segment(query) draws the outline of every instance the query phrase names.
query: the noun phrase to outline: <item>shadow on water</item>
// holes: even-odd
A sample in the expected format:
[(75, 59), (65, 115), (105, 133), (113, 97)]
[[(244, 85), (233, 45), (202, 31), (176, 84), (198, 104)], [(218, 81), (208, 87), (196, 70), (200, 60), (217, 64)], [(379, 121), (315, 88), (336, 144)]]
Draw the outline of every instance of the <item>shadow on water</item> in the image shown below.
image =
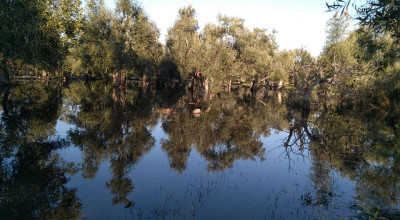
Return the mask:
[[(52, 83), (26, 82), (20, 86), (1, 91), (2, 102), (0, 128), (1, 195), (0, 200), (0, 215), (11, 219), (26, 218), (101, 218), (103, 212), (109, 212), (125, 218), (230, 218), (237, 216), (259, 218), (315, 218), (331, 216), (369, 218), (379, 217), (399, 218), (400, 155), (399, 150), (399, 112), (395, 109), (385, 113), (382, 119), (381, 112), (340, 106), (320, 100), (318, 105), (311, 103), (311, 108), (293, 108), (291, 98), (285, 91), (259, 90), (255, 92), (243, 87), (233, 88), (232, 92), (205, 90), (201, 84), (189, 86), (177, 83), (169, 86), (158, 85), (157, 90), (154, 86), (131, 82), (119, 87), (99, 81), (85, 82)], [(87, 183), (104, 186), (101, 193), (110, 194), (105, 203), (114, 204), (92, 216), (88, 210), (88, 206), (101, 207), (100, 201), (89, 201), (81, 190)], [(78, 163), (71, 162), (67, 154), (79, 150)], [(293, 211), (287, 212), (285, 207), (289, 207)], [(121, 209), (126, 211), (122, 214), (117, 211)]]

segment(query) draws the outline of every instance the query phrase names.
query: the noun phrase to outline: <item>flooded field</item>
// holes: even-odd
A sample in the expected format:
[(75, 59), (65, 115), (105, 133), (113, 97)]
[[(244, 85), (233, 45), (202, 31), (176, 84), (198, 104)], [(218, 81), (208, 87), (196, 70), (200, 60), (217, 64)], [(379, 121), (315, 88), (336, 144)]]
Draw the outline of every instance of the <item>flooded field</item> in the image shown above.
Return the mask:
[(88, 84), (83, 82), (59, 83), (27, 82), (1, 93), (2, 100), (0, 127), (0, 215), (9, 219), (54, 219), (58, 218), (85, 219), (338, 219), (342, 218), (361, 219), (378, 217), (399, 218), (400, 175), (399, 118), (378, 110), (365, 112), (356, 107), (334, 108), (332, 102), (321, 102), (310, 110), (292, 107), (285, 92), (271, 91), (264, 97), (253, 99), (246, 88), (233, 89), (231, 93), (223, 91), (200, 94), (177, 85), (170, 87), (154, 88), (131, 83), (122, 88), (96, 81)]

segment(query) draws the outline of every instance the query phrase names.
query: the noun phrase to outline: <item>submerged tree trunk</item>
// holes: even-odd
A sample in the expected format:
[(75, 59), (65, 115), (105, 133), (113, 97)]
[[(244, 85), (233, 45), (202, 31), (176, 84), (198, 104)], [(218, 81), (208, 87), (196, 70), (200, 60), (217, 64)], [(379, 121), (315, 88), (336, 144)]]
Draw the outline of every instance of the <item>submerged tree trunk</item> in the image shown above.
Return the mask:
[(281, 104), (282, 104), (282, 95), (281, 91), (278, 91), (277, 95), (278, 99), (278, 103)]
[(312, 89), (305, 89), (304, 92), (303, 97), (302, 108), (305, 109), (310, 109), (311, 101), (311, 95)]
[(114, 87), (113, 90), (112, 96), (114, 103), (114, 104), (119, 103), (123, 105), (125, 100), (125, 88), (123, 87)]
[[(125, 85), (126, 79), (126, 75), (124, 71), (120, 71), (118, 72), (114, 72), (113, 75), (113, 85), (120, 87), (126, 86)], [(145, 83), (144, 81), (143, 83)]]
[(18, 64), (13, 65), (14, 72), (13, 75), (15, 76), (19, 75), (19, 72), (22, 67), (22, 62), (20, 63), (16, 63)]
[(193, 103), (196, 103), (196, 105), (200, 105), (199, 104), (204, 102), (210, 97), (211, 97), (212, 91), (211, 93), (209, 89), (210, 85), (210, 81), (212, 81), (212, 79), (210, 78), (195, 74), (192, 78), (192, 82), (190, 86), (190, 90), (192, 97)]
[(113, 82), (112, 80), (113, 84), (114, 85), (118, 86), (120, 82), (120, 79), (118, 75), (120, 74), (118, 72), (114, 72), (113, 75)]
[(42, 77), (47, 78), (48, 76), (48, 72), (46, 70), (42, 70)]
[(257, 97), (257, 89), (258, 91), (260, 81), (257, 79), (255, 79), (254, 81), (253, 79), (250, 90), (253, 98)]
[(8, 84), (10, 84), (10, 79), (8, 70), (6, 62), (5, 64), (3, 61), (1, 67), (4, 77)]
[(283, 82), (285, 81), (281, 80), (280, 81), (277, 88), (279, 90), (281, 90), (283, 86)]
[[(308, 137), (309, 140), (314, 140), (314, 137), (309, 130), (308, 123), (309, 116), (310, 112), (310, 108), (304, 109), (304, 107), (301, 111), (301, 118), (295, 118), (295, 120), (293, 124), (289, 130), (289, 134), (285, 142), (284, 141), (284, 145), (286, 148), (295, 145), (302, 149), (304, 148), (304, 139), (305, 141)], [(295, 140), (291, 140), (293, 136)], [(296, 142), (299, 141), (299, 143)]]
[(58, 65), (58, 72), (60, 76), (61, 80), (65, 79), (64, 78), (64, 71), (62, 66), (59, 62)]
[(253, 92), (254, 92), (258, 89), (260, 82), (258, 79), (255, 79), (254, 81), (253, 79), (250, 90)]
[(149, 82), (149, 81), (148, 77), (145, 73), (142, 78), (143, 86), (146, 87), (148, 86)]
[(89, 83), (90, 79), (90, 78), (92, 75), (92, 71), (90, 70), (88, 70), (87, 73), (84, 73), (85, 77), (85, 83)]
[(6, 116), (8, 116), (9, 112), (8, 107), (9, 91), (9, 89), (7, 89), (4, 93), (3, 99), (2, 101), (2, 105), (5, 117)]
[(203, 82), (203, 85), (205, 94), (208, 94), (209, 90), (209, 79), (207, 76)]
[(85, 84), (85, 87), (89, 90), (87, 91), (91, 91), (91, 86), (90, 81), (85, 81), (84, 86)]

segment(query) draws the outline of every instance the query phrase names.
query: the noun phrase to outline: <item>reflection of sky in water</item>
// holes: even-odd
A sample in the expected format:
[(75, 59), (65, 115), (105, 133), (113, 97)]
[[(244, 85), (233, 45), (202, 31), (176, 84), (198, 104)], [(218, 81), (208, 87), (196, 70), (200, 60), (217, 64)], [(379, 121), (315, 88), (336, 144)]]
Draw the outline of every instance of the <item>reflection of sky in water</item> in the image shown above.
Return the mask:
[[(74, 175), (67, 186), (78, 188), (78, 195), (82, 203), (82, 215), (91, 219), (118, 219), (148, 217), (153, 218), (170, 219), (174, 217), (191, 219), (193, 215), (197, 219), (264, 219), (300, 219), (322, 216), (336, 218), (354, 215), (348, 207), (352, 205), (354, 192), (354, 184), (347, 179), (342, 179), (338, 173), (331, 171), (334, 193), (331, 197), (327, 207), (316, 202), (315, 188), (310, 178), (310, 156), (307, 151), (303, 152), (305, 157), (291, 153), (289, 161), (283, 147), (279, 147), (282, 143), (287, 134), (283, 132), (271, 132), (270, 137), (262, 137), (263, 147), (266, 147), (265, 161), (255, 160), (238, 160), (233, 163), (233, 167), (215, 172), (207, 171), (207, 161), (194, 149), (190, 152), (187, 167), (181, 174), (170, 168), (167, 153), (161, 149), (160, 140), (168, 138), (161, 127), (159, 122), (152, 131), (156, 143), (150, 152), (142, 156), (140, 160), (129, 172), (127, 176), (132, 180), (134, 187), (133, 191), (127, 196), (135, 205), (126, 209), (124, 204), (112, 205), (112, 194), (106, 184), (111, 178), (110, 164), (108, 160), (103, 161), (96, 176), (91, 180), (82, 178), (80, 171)], [(72, 146), (59, 151), (65, 160), (79, 164), (82, 159), (79, 148)], [(58, 120), (56, 128), (59, 137), (65, 137), (68, 130), (72, 127)], [(302, 199), (308, 194), (312, 201), (308, 206)]]

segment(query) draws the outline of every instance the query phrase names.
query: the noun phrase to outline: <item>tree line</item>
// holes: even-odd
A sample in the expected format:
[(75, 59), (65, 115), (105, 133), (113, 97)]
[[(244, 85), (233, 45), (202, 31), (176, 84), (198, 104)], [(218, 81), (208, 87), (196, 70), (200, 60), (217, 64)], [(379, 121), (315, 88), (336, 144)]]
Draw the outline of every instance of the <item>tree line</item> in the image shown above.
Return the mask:
[(219, 15), (217, 24), (208, 24), (200, 29), (196, 16), (196, 10), (190, 6), (179, 9), (176, 21), (168, 31), (165, 46), (159, 42), (160, 32), (138, 2), (131, 0), (118, 0), (113, 11), (106, 7), (103, 0), (87, 0), (84, 5), (81, 0), (14, 0), (0, 2), (0, 52), (1, 68), (5, 82), (10, 82), (10, 77), (28, 73), (38, 76), (84, 76), (88, 79), (95, 77), (109, 79), (113, 79), (116, 85), (123, 85), (127, 78), (138, 78), (144, 81), (192, 80), (193, 85), (196, 79), (207, 94), (210, 88), (217, 92), (223, 84), (230, 90), (232, 84), (248, 85), (255, 94), (261, 85), (278, 87), (285, 86), (292, 93), (302, 98), (296, 101), (304, 108), (308, 108), (314, 96), (323, 94), (342, 97), (344, 102), (360, 102), (368, 98), (381, 103), (398, 96), (400, 81), (398, 10), (399, 1), (370, 0), (361, 6), (353, 5), (356, 9), (355, 19), (360, 22), (355, 30), (348, 30), (351, 18), (348, 12), (351, 1), (337, 1), (327, 5), (329, 10), (337, 12), (327, 23), (327, 38), (322, 53), (317, 57), (313, 57), (304, 48), (279, 52), (274, 33), (261, 28), (248, 29), (243, 19)]

